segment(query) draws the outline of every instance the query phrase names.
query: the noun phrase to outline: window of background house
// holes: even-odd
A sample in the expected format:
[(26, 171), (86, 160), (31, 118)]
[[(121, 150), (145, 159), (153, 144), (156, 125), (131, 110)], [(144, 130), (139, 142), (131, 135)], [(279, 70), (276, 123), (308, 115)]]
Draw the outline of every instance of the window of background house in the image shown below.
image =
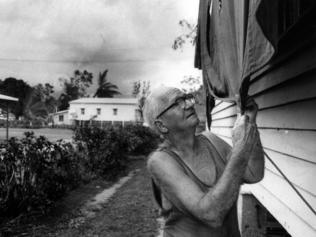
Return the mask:
[(97, 108), (97, 115), (100, 115), (101, 113), (101, 108)]
[(84, 115), (85, 113), (85, 109), (83, 108), (81, 108), (81, 114)]
[(113, 115), (117, 115), (118, 110), (119, 109), (115, 108), (113, 110)]
[(64, 116), (63, 115), (59, 115), (59, 121), (62, 122), (64, 121)]

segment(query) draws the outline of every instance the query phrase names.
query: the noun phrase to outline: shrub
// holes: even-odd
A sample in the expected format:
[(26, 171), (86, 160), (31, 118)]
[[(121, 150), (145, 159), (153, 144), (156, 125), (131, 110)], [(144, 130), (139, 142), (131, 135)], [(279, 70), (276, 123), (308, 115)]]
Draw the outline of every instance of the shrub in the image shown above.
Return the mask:
[(91, 171), (104, 178), (108, 180), (113, 180), (121, 174), (125, 172), (127, 161), (126, 156), (127, 148), (124, 136), (120, 131), (120, 128), (108, 127), (105, 129), (101, 129), (97, 127), (83, 127), (75, 129), (74, 139), (77, 143), (80, 151), (87, 154), (86, 161), (86, 167)]
[(141, 125), (129, 125), (123, 128), (126, 138), (127, 138), (128, 150), (130, 154), (136, 154), (134, 155), (144, 154), (146, 155), (155, 149), (160, 141), (159, 136), (151, 131), (148, 127), (145, 127)]
[(145, 154), (153, 150), (157, 145), (159, 141), (158, 137), (147, 128), (139, 125), (129, 125), (125, 127), (117, 126), (118, 127), (108, 126), (103, 129), (95, 127), (87, 127), (77, 128), (74, 132), (74, 136), (75, 144), (67, 143), (60, 140), (54, 143), (50, 142), (44, 136), (35, 137), (33, 132), (29, 132), (25, 133), (25, 137), (21, 139), (11, 138), (7, 144), (0, 144), (0, 224), (3, 217), (15, 216), (26, 211), (38, 210), (44, 212), (58, 199), (63, 196), (66, 192), (92, 176), (100, 176), (108, 180), (114, 180), (122, 174), (126, 172), (127, 158), (127, 154)]
[(139, 125), (129, 125), (125, 127), (119, 126), (108, 126), (102, 129), (97, 127), (80, 127), (75, 130), (74, 140), (76, 141), (81, 151), (87, 154), (87, 163), (86, 165), (90, 170), (107, 179), (114, 179), (123, 172), (125, 172), (127, 161), (127, 155), (132, 154), (136, 155), (143, 154), (147, 154), (157, 147), (159, 140), (158, 136), (153, 133), (146, 127)]
[(79, 156), (70, 143), (66, 143), (61, 140), (55, 143), (50, 142), (44, 136), (35, 137), (33, 133), (28, 132), (21, 140), (12, 137), (7, 144), (0, 144), (0, 210), (1, 216), (14, 216), (21, 212), (35, 209), (43, 211), (52, 204), (52, 202), (64, 195), (66, 191), (75, 187), (80, 183), (83, 171)]

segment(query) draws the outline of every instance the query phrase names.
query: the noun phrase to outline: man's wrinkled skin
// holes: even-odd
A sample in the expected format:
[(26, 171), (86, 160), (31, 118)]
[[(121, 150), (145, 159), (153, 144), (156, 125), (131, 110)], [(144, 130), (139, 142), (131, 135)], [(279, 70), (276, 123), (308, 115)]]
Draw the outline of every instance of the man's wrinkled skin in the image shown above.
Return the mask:
[[(223, 172), (215, 184), (206, 190), (202, 191), (198, 185), (183, 172), (179, 165), (172, 157), (167, 155), (162, 152), (154, 152), (148, 160), (148, 169), (157, 184), (161, 187), (163, 193), (171, 203), (178, 203), (181, 209), (193, 216), (211, 228), (219, 228), (222, 224), (228, 212), (236, 202), (241, 184), (246, 183), (254, 183), (258, 182), (263, 178), (264, 172), (264, 161), (262, 148), (258, 131), (256, 125), (256, 118), (258, 107), (252, 98), (247, 98), (244, 114), (238, 115), (232, 130), (232, 138), (233, 146), (228, 154), (226, 158), (227, 162)], [(214, 173), (214, 164), (208, 156), (207, 150), (195, 134), (196, 127), (199, 121), (194, 109), (194, 104), (187, 104), (186, 108), (173, 107), (157, 119), (149, 118), (149, 125), (163, 136), (172, 151), (176, 153), (200, 179), (206, 183), (211, 183), (215, 180)], [(145, 116), (149, 117), (159, 113), (159, 109), (165, 108), (177, 98), (183, 95), (182, 91), (172, 88), (157, 91), (154, 91), (149, 100), (145, 109)]]

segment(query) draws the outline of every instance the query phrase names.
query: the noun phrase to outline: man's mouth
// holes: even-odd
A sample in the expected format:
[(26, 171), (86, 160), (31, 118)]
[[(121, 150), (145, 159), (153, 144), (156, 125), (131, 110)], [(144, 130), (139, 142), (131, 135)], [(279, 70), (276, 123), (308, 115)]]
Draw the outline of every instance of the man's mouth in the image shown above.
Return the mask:
[(188, 118), (196, 114), (194, 113), (196, 112), (194, 112), (190, 113), (187, 117)]

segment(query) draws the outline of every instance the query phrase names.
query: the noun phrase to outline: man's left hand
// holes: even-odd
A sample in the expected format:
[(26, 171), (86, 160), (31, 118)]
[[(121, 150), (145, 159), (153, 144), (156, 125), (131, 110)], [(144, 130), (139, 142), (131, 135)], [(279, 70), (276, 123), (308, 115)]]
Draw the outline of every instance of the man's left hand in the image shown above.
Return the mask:
[(253, 98), (249, 96), (250, 97), (247, 97), (245, 106), (244, 115), (247, 115), (249, 118), (249, 122), (254, 124), (256, 123), (256, 119), (258, 110), (258, 106)]

